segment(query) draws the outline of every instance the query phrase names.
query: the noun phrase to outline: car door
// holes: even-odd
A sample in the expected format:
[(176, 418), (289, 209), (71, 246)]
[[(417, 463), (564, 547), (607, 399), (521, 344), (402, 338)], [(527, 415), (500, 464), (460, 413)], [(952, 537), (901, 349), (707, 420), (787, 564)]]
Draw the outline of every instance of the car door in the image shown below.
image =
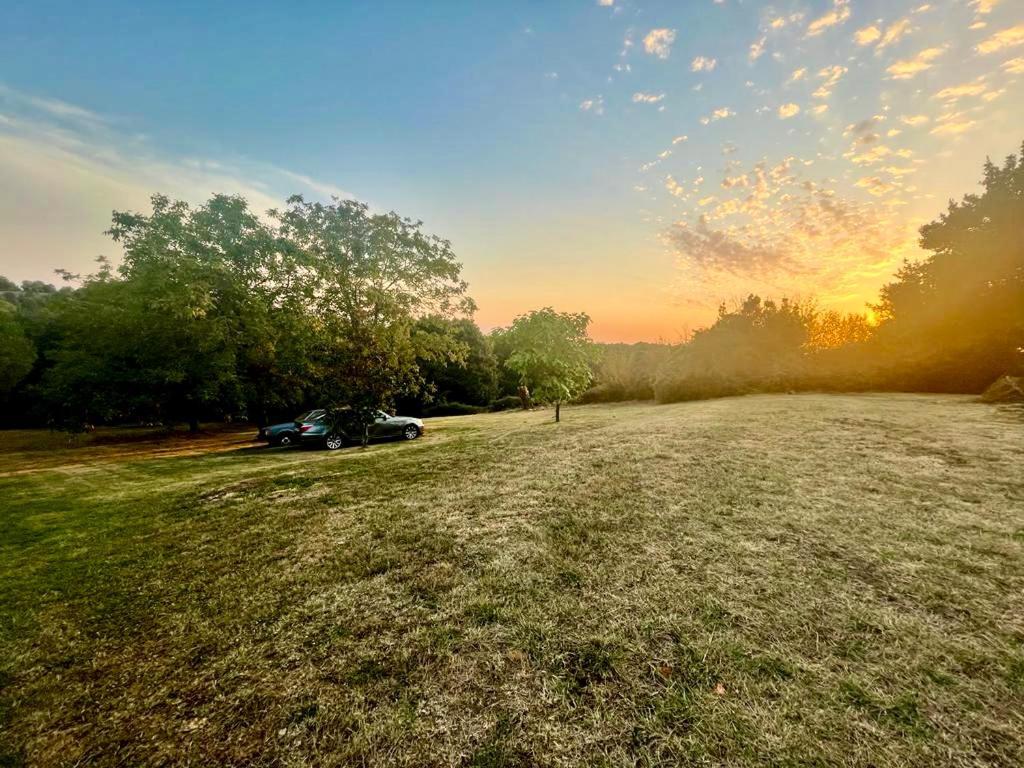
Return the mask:
[(392, 429), (393, 425), (389, 424), (389, 415), (383, 412), (378, 411), (375, 416), (374, 422), (369, 427), (369, 435), (371, 439), (377, 439), (393, 435)]

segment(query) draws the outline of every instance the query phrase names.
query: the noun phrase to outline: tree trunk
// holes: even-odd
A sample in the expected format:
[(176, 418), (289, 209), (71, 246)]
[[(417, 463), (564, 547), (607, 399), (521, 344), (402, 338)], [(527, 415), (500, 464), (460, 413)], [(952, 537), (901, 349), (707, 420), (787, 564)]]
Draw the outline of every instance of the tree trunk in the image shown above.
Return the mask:
[(556, 401), (555, 419), (556, 423), (560, 422), (560, 401)]
[(193, 415), (189, 417), (189, 430), (190, 434), (197, 434), (199, 431), (199, 420), (197, 415)]
[(529, 410), (532, 405), (529, 389), (524, 385), (520, 385), (518, 391), (518, 395), (521, 401), (522, 410)]

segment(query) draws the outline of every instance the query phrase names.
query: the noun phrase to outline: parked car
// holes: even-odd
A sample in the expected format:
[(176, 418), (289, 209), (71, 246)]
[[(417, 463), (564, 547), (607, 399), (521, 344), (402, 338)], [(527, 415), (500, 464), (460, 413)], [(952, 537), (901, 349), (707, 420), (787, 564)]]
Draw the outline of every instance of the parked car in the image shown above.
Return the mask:
[(272, 446), (276, 445), (287, 446), (297, 444), (301, 430), (304, 425), (312, 424), (314, 420), (322, 417), (327, 413), (326, 409), (313, 409), (298, 416), (292, 421), (268, 426), (260, 429), (257, 439), (266, 441)]
[[(347, 443), (355, 443), (361, 441), (361, 434), (349, 434), (353, 429), (345, 426), (345, 419), (337, 413), (330, 414), (326, 412), (299, 428), (299, 442), (304, 445), (323, 445), (329, 450), (338, 450)], [(369, 440), (397, 439), (412, 440), (422, 435), (424, 428), (423, 421), (417, 418), (390, 415), (382, 411), (378, 411), (373, 423), (368, 426)]]

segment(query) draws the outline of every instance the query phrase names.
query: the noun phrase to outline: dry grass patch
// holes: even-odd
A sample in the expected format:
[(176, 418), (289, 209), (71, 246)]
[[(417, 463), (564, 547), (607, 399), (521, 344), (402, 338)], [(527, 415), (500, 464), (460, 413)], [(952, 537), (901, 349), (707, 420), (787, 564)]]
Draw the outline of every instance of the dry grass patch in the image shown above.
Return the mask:
[(1024, 417), (954, 396), (758, 396), (667, 406), (632, 404), (570, 408), (557, 426), (544, 411), (433, 419), (423, 440), (329, 453), (301, 451), (234, 452), (125, 461), (71, 477), (50, 470), (4, 478), (4, 538), (0, 552), (2, 753), (7, 764), (512, 765), (836, 764), (1015, 765), (1024, 760)]

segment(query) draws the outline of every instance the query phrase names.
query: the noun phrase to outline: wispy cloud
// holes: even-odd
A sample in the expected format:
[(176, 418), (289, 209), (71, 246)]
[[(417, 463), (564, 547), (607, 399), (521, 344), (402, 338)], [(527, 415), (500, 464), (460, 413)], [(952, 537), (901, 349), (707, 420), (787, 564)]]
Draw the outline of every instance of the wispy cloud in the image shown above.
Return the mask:
[(833, 0), (833, 5), (832, 9), (823, 15), (815, 19), (809, 23), (806, 32), (806, 36), (811, 37), (819, 35), (831, 27), (841, 24), (848, 20), (851, 14), (849, 4), (849, 0)]
[(946, 46), (924, 49), (911, 59), (897, 61), (888, 67), (887, 71), (892, 79), (901, 80), (913, 78), (918, 74), (932, 68), (934, 61), (946, 51)]
[(991, 54), (1012, 47), (1024, 44), (1024, 23), (1016, 26), (999, 31), (978, 45), (977, 48), (978, 52), (984, 54)]
[(787, 103), (782, 105), (778, 109), (778, 115), (780, 119), (787, 119), (799, 114), (801, 110), (798, 104), (792, 103)]
[(696, 72), (713, 70), (716, 66), (717, 62), (715, 58), (700, 56), (696, 56), (691, 63), (691, 71)]
[(818, 78), (822, 80), (820, 86), (813, 92), (812, 97), (819, 99), (828, 99), (836, 85), (846, 72), (848, 71), (846, 67), (839, 65), (835, 65), (821, 68), (817, 74)]
[(604, 100), (602, 95), (591, 98), (587, 98), (580, 102), (579, 107), (580, 111), (589, 112), (598, 115), (604, 115)]
[(0, 239), (18, 259), (10, 273), (22, 267), (32, 272), (23, 277), (39, 277), (44, 269), (66, 268), (78, 272), (87, 271), (95, 255), (102, 252), (116, 258), (120, 249), (101, 233), (109, 226), (111, 210), (147, 210), (150, 196), (158, 192), (192, 203), (201, 203), (216, 193), (243, 195), (258, 214), (282, 205), (287, 196), (297, 192), (316, 198), (352, 198), (352, 194), (340, 186), (299, 172), (240, 157), (220, 157), (215, 161), (196, 155), (181, 155), (166, 151), (130, 129), (133, 121), (126, 118), (113, 118), (67, 102), (4, 87), (0, 96), (6, 117), (0, 121), (0, 174), (5, 186), (19, 190), (17, 203), (0, 208)]
[(650, 104), (662, 102), (666, 94), (661, 93), (635, 92), (632, 96), (632, 101), (635, 103), (643, 103)]

